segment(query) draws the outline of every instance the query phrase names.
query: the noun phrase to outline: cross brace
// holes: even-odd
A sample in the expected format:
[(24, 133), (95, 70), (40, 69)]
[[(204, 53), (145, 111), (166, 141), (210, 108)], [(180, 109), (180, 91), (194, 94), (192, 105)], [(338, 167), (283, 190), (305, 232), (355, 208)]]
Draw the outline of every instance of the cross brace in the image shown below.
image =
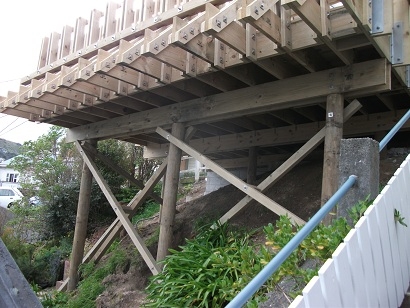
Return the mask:
[(260, 192), (256, 189), (232, 174), (214, 162), (195, 150), (179, 139), (175, 137), (171, 134), (159, 127), (157, 127), (156, 132), (179, 148), (186, 153), (202, 163), (207, 167), (211, 169), (220, 176), (257, 201), (279, 215), (288, 215), (293, 223), (300, 225), (305, 223), (303, 220), (283, 207)]

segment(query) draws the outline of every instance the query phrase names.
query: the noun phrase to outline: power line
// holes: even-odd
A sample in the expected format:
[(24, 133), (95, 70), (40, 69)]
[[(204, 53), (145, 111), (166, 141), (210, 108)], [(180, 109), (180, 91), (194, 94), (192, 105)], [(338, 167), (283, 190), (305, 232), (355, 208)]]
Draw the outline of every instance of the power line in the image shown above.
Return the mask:
[[(25, 121), (14, 127), (7, 131), (3, 133), (1, 133), (5, 130), (4, 129), (0, 132), (0, 136), (4, 135), (5, 134), (10, 132), (20, 126), (28, 122), (28, 120), (25, 120)], [(9, 124), (8, 128), (10, 126)]]
[(0, 81), (0, 84), (11, 82), (12, 82), (22, 79), (20, 78), (15, 78), (17, 79), (12, 79), (8, 80)]
[(16, 118), (14, 121), (9, 124), (4, 128), (0, 131), (0, 136), (2, 132), (7, 129), (20, 118)]

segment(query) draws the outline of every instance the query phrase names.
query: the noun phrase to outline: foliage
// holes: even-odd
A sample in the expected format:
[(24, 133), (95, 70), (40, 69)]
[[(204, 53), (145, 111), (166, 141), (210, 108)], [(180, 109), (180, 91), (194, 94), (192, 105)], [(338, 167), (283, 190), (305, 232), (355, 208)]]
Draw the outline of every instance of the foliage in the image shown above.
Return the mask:
[(161, 163), (161, 161), (159, 160), (149, 159), (145, 159), (143, 156), (143, 147), (141, 146), (133, 146), (133, 153), (135, 160), (135, 177), (145, 183), (151, 177), (153, 173)]
[[(57, 239), (68, 235), (72, 236), (75, 225), (80, 183), (80, 178), (82, 167), (82, 161), (73, 144), (64, 143), (65, 129), (52, 127), (48, 133), (33, 141), (27, 142), (23, 145), (20, 156), (16, 157), (12, 166), (22, 174), (21, 181), (24, 193), (27, 197), (36, 196), (40, 197), (43, 205), (38, 212), (30, 212), (26, 206), (16, 211), (20, 223), (30, 222), (31, 228), (41, 239)], [(139, 162), (145, 160), (136, 154), (143, 154), (135, 150), (135, 146), (128, 143), (116, 140), (106, 140), (98, 142), (98, 151), (103, 155), (122, 168), (134, 174)], [(92, 232), (94, 226), (100, 225), (102, 221), (111, 220), (115, 215), (111, 207), (97, 184), (93, 181), (91, 195), (91, 204), (89, 216), (89, 231)], [(102, 175), (115, 195), (121, 200), (130, 200), (138, 190), (130, 187), (128, 182), (97, 159), (96, 163)], [(153, 171), (148, 166), (155, 168), (157, 164), (145, 165), (143, 174), (150, 175)]]
[(404, 221), (405, 218), (401, 215), (400, 211), (399, 211), (396, 209), (394, 209), (394, 218), (395, 222), (397, 222), (402, 225), (406, 227), (407, 227), (407, 225)]
[(352, 226), (353, 225), (358, 221), (370, 205), (372, 204), (373, 200), (370, 200), (370, 195), (368, 195), (364, 200), (360, 201), (349, 209), (348, 212), (348, 214), (350, 218), (353, 222)]
[[(260, 247), (253, 247), (249, 241), (249, 234), (236, 231), (227, 231), (226, 225), (209, 229), (209, 225), (204, 228), (195, 239), (187, 241), (186, 245), (180, 247), (181, 251), (171, 250), (172, 254), (165, 259), (163, 272), (152, 278), (151, 282), (147, 289), (149, 302), (146, 307), (220, 307), (226, 305), (238, 292), (244, 288), (247, 284), (289, 241), (301, 227), (294, 227), (287, 216), (281, 216), (274, 227), (272, 223), (264, 228), (266, 243)], [(262, 301), (264, 294), (274, 289), (278, 282), (287, 277), (292, 277), (296, 284), (291, 296), (296, 296), (307, 282), (317, 273), (317, 269), (300, 267), (306, 260), (313, 259), (323, 263), (338, 246), (350, 229), (345, 219), (339, 218), (329, 226), (319, 225), (302, 243), (291, 255), (248, 303), (248, 307), (256, 307), (258, 302)]]
[(151, 217), (157, 213), (159, 212), (160, 208), (160, 204), (159, 204), (152, 200), (148, 200), (150, 201), (145, 202), (145, 204), (139, 208), (136, 214), (132, 219), (132, 224), (136, 224), (140, 221)]
[(247, 235), (240, 236), (232, 232), (227, 232), (225, 224), (219, 228), (203, 230), (195, 239), (187, 241), (186, 245), (181, 247), (181, 251), (171, 250), (172, 254), (166, 257), (163, 272), (153, 277), (151, 282), (147, 289), (149, 293), (147, 307), (221, 307), (231, 300), (244, 284), (252, 278), (254, 272), (261, 269), (261, 265), (257, 261), (256, 255), (249, 243), (249, 239)]
[(11, 166), (20, 172), (21, 176), (21, 183), (24, 190), (31, 195), (37, 194), (43, 200), (50, 202), (54, 197), (58, 196), (65, 186), (78, 178), (79, 171), (79, 157), (76, 153), (73, 144), (67, 144), (64, 140), (65, 130), (57, 127), (52, 127), (47, 134), (41, 136), (35, 141), (25, 142), (22, 147), (21, 154), (14, 159)]
[(44, 308), (59, 307), (61, 308), (66, 307), (70, 297), (68, 293), (63, 292), (53, 291), (53, 292), (42, 294), (39, 292), (37, 292), (37, 297), (38, 295), (41, 299), (41, 304), (42, 304)]
[(77, 308), (82, 308), (95, 307), (95, 298), (103, 292), (105, 288), (102, 282), (105, 277), (116, 272), (117, 269), (125, 264), (127, 260), (125, 252), (120, 249), (112, 250), (111, 254), (104, 266), (96, 267), (94, 263), (83, 264), (80, 269), (83, 278), (78, 287), (78, 291), (77, 295), (69, 299), (67, 303), (64, 307)]
[(11, 232), (6, 232), (2, 235), (2, 239), (27, 280), (36, 284), (43, 288), (45, 287), (54, 286), (62, 269), (61, 259), (68, 256), (71, 247), (66, 243), (56, 243), (56, 245), (52, 242), (27, 243), (14, 236)]

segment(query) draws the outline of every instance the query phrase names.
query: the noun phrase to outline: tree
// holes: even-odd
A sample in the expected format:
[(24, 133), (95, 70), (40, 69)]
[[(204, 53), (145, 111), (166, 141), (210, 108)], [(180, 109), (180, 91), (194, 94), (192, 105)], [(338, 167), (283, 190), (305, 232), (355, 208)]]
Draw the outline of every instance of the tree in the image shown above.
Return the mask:
[(37, 231), (41, 236), (46, 238), (65, 235), (72, 229), (75, 223), (76, 203), (78, 193), (79, 177), (81, 170), (81, 163), (82, 161), (73, 144), (67, 144), (64, 139), (65, 133), (65, 129), (55, 126), (50, 129), (48, 133), (41, 136), (35, 141), (30, 141), (23, 144), (20, 155), (13, 160), (12, 167), (19, 171), (21, 175), (21, 180), (22, 190), (26, 197), (38, 196), (44, 206), (39, 216), (42, 219), (36, 219), (39, 226)]
[[(34, 196), (39, 196), (43, 206), (40, 214), (35, 220), (39, 224), (38, 231), (44, 238), (58, 238), (71, 235), (74, 230), (82, 164), (82, 160), (73, 144), (67, 144), (64, 139), (65, 135), (65, 129), (57, 127), (52, 127), (49, 132), (35, 141), (25, 142), (21, 150), (21, 155), (14, 159), (13, 167), (20, 172), (23, 191), (27, 197)], [(143, 159), (142, 148), (123, 141), (113, 140), (105, 140), (98, 143), (98, 152), (107, 157), (115, 164), (135, 175), (144, 182), (149, 178), (157, 166), (157, 162)], [(97, 184), (93, 182), (91, 197), (91, 203), (89, 219), (90, 232), (94, 226), (99, 226), (107, 219), (111, 220), (115, 215), (106, 199)], [(95, 163), (114, 194), (121, 200), (128, 200), (123, 196), (138, 192), (133, 188), (130, 192), (128, 182), (97, 159)]]

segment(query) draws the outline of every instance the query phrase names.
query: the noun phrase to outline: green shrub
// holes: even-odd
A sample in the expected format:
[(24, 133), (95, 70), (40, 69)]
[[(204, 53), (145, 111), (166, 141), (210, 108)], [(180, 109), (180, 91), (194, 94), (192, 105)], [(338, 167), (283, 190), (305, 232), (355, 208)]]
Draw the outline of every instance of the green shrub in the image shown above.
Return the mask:
[[(225, 224), (217, 228), (209, 229), (209, 225), (199, 233), (195, 239), (187, 241), (186, 245), (180, 247), (180, 251), (171, 250), (171, 254), (165, 258), (163, 272), (153, 277), (147, 289), (149, 302), (145, 306), (150, 307), (222, 307), (232, 300), (289, 241), (302, 227), (294, 227), (287, 216), (281, 216), (274, 226), (270, 224), (264, 228), (266, 243), (260, 247), (253, 247), (249, 240), (249, 235), (243, 232), (235, 231), (228, 232)], [(258, 302), (264, 299), (263, 295), (272, 290), (284, 277), (292, 277), (296, 284), (291, 296), (296, 296), (310, 279), (317, 274), (318, 268), (305, 269), (300, 266), (308, 259), (314, 259), (321, 263), (328, 259), (343, 239), (350, 229), (345, 219), (341, 218), (336, 220), (329, 226), (319, 225), (288, 258), (274, 274), (270, 277), (247, 305), (249, 307), (257, 307)]]
[(243, 286), (253, 277), (254, 273), (261, 269), (261, 265), (258, 261), (255, 251), (250, 244), (248, 235), (234, 232), (227, 232), (225, 224), (219, 228), (203, 230), (195, 239), (187, 241), (186, 245), (181, 247), (181, 251), (171, 250), (172, 254), (165, 259), (163, 272), (153, 277), (147, 289), (149, 293), (148, 298), (150, 302), (145, 306), (150, 307), (221, 307), (228, 303)]
[(159, 212), (160, 208), (160, 204), (159, 204), (152, 200), (150, 200), (146, 202), (145, 201), (144, 205), (139, 208), (136, 214), (132, 219), (132, 224), (136, 224), (140, 221), (151, 217), (157, 213)]
[(39, 243), (34, 244), (30, 243), (26, 243), (15, 237), (11, 233), (7, 233), (2, 236), (4, 242), (26, 279), (42, 288), (47, 287), (54, 286), (60, 275), (62, 268), (61, 260), (67, 256), (67, 251), (50, 243)]

